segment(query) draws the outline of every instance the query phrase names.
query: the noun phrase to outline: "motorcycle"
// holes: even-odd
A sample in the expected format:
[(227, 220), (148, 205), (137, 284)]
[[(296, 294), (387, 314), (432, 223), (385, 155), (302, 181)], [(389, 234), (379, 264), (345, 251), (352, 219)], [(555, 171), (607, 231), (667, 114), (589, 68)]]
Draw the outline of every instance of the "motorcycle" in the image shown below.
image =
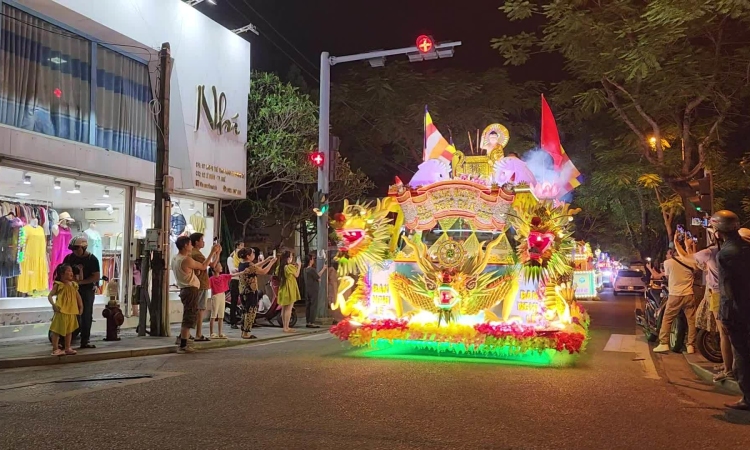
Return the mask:
[[(645, 293), (645, 312), (639, 308), (636, 309), (636, 323), (641, 326), (648, 341), (655, 342), (658, 337), (669, 293), (666, 285), (660, 279), (651, 282)], [(717, 364), (722, 362), (720, 346), (720, 340), (718, 332), (711, 332), (698, 328), (696, 336), (696, 347), (703, 357), (712, 362)], [(687, 318), (682, 310), (673, 321), (671, 325), (668, 344), (671, 351), (679, 353), (685, 349), (688, 329)]]
[(645, 303), (644, 311), (640, 308), (636, 308), (635, 313), (636, 323), (642, 328), (646, 338), (650, 342), (655, 342), (658, 338), (668, 293), (661, 280), (652, 280), (644, 293)]

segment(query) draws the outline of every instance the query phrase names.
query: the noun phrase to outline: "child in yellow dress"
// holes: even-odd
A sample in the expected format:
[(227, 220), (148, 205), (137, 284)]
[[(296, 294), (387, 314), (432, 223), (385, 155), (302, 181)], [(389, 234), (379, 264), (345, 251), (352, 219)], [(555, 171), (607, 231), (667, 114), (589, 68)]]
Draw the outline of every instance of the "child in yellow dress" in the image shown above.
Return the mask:
[[(77, 352), (71, 348), (72, 333), (79, 327), (77, 317), (82, 309), (82, 299), (79, 293), (77, 284), (74, 280), (74, 274), (71, 266), (66, 264), (61, 264), (56, 268), (53, 288), (48, 295), (48, 299), (54, 310), (54, 316), (50, 328), (52, 335), (53, 356), (71, 355), (75, 355)], [(64, 337), (65, 348), (63, 351), (58, 347), (60, 335)], [(55, 301), (52, 297), (56, 297)]]

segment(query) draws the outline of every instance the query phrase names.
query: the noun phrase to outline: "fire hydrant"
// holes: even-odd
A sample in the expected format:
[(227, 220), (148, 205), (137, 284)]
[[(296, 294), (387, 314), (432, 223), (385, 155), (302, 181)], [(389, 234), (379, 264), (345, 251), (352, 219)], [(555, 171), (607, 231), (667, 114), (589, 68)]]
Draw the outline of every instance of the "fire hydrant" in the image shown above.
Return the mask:
[(124, 322), (124, 316), (117, 300), (119, 285), (117, 281), (113, 281), (108, 284), (107, 289), (110, 300), (103, 310), (102, 314), (106, 321), (106, 336), (105, 341), (119, 341), (120, 339), (118, 335), (119, 328)]

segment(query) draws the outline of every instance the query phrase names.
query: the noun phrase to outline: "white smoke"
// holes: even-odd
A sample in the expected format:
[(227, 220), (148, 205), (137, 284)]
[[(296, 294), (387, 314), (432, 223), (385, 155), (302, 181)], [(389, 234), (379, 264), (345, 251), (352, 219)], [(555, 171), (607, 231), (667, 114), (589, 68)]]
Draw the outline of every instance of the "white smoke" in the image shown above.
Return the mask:
[[(570, 178), (573, 169), (573, 165), (563, 165), (558, 173), (554, 168), (554, 162), (550, 154), (538, 147), (528, 151), (523, 154), (522, 158), (534, 175), (538, 184), (547, 182), (558, 186), (562, 188)], [(566, 201), (570, 200), (571, 195), (568, 192), (561, 200)]]

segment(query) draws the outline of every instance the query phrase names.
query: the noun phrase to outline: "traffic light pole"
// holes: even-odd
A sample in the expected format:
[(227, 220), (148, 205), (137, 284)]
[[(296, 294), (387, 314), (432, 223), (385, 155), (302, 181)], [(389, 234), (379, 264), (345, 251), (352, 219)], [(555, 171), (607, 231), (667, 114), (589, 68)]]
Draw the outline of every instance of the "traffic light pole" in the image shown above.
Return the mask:
[[(330, 79), (331, 67), (337, 64), (360, 61), (370, 61), (373, 66), (382, 65), (385, 57), (405, 54), (417, 56), (422, 55), (419, 60), (426, 60), (451, 57), (454, 48), (461, 45), (460, 41), (439, 43), (434, 44), (434, 49), (426, 55), (415, 46), (389, 50), (382, 50), (338, 57), (332, 56), (327, 52), (322, 52), (320, 60), (319, 135), (318, 151), (324, 155), (324, 163), (318, 171), (318, 188), (325, 196), (329, 198), (329, 168), (331, 163), (330, 142)], [(328, 243), (328, 214), (323, 214), (317, 218), (317, 271), (321, 270), (324, 263), (323, 255), (327, 255)], [(322, 318), (328, 317), (328, 288), (327, 275), (322, 278), (318, 296), (317, 317)], [(316, 204), (315, 208), (321, 208), (322, 205)]]

